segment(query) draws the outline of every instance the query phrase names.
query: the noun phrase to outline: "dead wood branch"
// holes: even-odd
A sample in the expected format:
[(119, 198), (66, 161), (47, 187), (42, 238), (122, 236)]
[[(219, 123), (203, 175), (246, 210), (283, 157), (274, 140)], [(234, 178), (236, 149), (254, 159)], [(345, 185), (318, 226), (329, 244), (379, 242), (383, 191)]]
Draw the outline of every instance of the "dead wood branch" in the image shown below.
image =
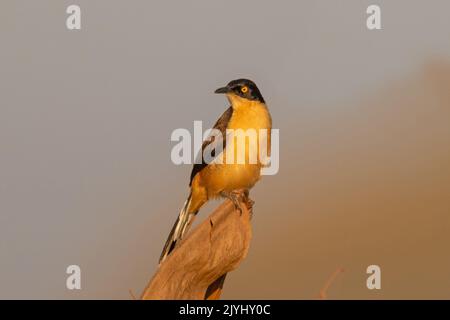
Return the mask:
[(334, 272), (327, 280), (324, 286), (320, 291), (319, 295), (319, 299), (323, 300), (328, 298), (327, 297), (328, 291), (331, 286), (338, 276), (345, 271), (343, 267), (341, 267), (334, 271)]
[(249, 212), (244, 201), (240, 201), (244, 212), (237, 211), (231, 201), (227, 200), (196, 228), (190, 232), (187, 236), (163, 262), (153, 277), (142, 295), (141, 299), (219, 299), (226, 274), (236, 268), (245, 257), (248, 251), (251, 238), (251, 208)]

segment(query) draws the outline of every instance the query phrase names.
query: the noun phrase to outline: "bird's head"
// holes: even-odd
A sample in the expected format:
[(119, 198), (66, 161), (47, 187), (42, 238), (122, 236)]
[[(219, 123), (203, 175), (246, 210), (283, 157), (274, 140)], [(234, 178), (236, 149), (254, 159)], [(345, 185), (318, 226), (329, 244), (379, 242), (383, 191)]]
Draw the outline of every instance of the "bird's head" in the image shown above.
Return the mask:
[(264, 99), (255, 83), (253, 81), (246, 79), (238, 79), (229, 82), (225, 87), (218, 88), (214, 93), (222, 94), (226, 94), (232, 105), (237, 102), (239, 103), (252, 101), (255, 102), (265, 103)]

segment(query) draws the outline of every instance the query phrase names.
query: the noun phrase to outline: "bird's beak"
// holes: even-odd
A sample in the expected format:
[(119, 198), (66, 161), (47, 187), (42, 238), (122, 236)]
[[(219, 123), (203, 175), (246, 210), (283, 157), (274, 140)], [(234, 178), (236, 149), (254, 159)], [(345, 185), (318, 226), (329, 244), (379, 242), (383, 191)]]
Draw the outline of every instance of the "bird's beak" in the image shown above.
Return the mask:
[(219, 94), (225, 94), (230, 92), (230, 89), (226, 86), (227, 87), (222, 87), (217, 89), (214, 93)]

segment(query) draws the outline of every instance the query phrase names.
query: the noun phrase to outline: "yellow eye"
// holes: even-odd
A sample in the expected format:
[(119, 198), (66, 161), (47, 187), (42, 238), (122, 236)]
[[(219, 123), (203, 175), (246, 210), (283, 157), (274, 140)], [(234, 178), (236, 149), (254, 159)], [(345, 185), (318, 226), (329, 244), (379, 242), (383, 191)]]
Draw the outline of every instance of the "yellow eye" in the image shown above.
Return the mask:
[(242, 94), (243, 93), (247, 93), (248, 91), (248, 87), (247, 86), (243, 86), (241, 89)]

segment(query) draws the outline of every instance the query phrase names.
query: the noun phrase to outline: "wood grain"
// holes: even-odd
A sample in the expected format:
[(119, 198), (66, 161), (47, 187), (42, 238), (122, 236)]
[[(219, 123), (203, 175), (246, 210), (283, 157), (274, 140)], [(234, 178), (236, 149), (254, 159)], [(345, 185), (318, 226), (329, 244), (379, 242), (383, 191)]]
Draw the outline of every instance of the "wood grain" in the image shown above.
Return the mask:
[(242, 213), (234, 207), (231, 201), (226, 200), (196, 228), (189, 233), (186, 237), (172, 252), (160, 266), (141, 296), (143, 300), (154, 299), (218, 299), (221, 294), (226, 274), (237, 268), (248, 252), (252, 234), (251, 221), (251, 209), (247, 208), (248, 202), (241, 201)]

